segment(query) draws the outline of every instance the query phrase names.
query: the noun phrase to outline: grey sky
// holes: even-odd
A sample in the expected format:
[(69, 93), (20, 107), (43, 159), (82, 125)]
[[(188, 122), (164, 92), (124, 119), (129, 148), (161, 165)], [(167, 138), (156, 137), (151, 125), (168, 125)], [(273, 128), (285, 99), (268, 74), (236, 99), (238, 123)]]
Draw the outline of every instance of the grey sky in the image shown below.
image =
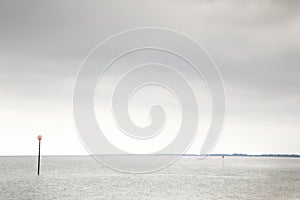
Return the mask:
[[(227, 117), (222, 137), (214, 152), (231, 153), (235, 152), (252, 153), (300, 153), (299, 139), (300, 103), (300, 1), (198, 1), (194, 0), (186, 1), (123, 1), (116, 3), (109, 1), (8, 1), (0, 0), (0, 122), (0, 155), (23, 154), (36, 154), (36, 134), (44, 134), (45, 154), (86, 154), (85, 150), (81, 145), (75, 130), (72, 117), (72, 95), (76, 74), (83, 59), (94, 46), (111, 35), (132, 28), (150, 26), (171, 28), (187, 34), (203, 45), (208, 51), (219, 67), (225, 83), (227, 102)], [(190, 152), (199, 152), (197, 145), (191, 148)]]

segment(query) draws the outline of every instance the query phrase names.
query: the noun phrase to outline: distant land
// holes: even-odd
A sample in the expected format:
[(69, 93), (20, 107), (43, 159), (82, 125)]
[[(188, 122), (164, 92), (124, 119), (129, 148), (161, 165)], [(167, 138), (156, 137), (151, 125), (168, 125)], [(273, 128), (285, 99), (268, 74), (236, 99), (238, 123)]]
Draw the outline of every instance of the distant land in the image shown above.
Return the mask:
[(235, 157), (233, 156), (242, 157), (291, 157), (300, 158), (300, 155), (298, 154), (247, 154), (239, 153), (235, 153), (233, 154), (212, 154), (204, 155), (190, 154), (186, 154), (186, 156), (215, 156), (228, 156)]

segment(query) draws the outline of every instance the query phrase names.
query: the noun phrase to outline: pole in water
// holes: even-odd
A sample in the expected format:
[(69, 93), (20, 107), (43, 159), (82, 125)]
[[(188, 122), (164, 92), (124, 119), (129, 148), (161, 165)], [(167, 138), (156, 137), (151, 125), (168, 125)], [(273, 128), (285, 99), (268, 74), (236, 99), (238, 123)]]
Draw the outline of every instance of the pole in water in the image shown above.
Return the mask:
[(41, 145), (42, 135), (38, 135), (37, 138), (39, 141), (39, 145), (38, 158), (38, 168), (37, 175), (41, 174), (40, 173), (40, 147)]
[(224, 155), (222, 155), (222, 167), (224, 170)]

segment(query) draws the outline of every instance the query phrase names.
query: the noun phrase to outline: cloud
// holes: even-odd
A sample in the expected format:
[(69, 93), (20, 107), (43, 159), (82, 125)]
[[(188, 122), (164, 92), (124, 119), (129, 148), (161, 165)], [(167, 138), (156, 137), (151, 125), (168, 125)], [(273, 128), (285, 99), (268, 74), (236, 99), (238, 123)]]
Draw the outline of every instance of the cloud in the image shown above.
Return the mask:
[[(1, 110), (24, 110), (39, 113), (41, 108), (44, 115), (48, 112), (46, 108), (68, 109), (62, 115), (70, 117), (74, 81), (81, 62), (93, 47), (111, 35), (132, 28), (146, 26), (168, 27), (186, 33), (204, 45), (219, 67), (223, 77), (227, 93), (228, 113), (227, 120), (236, 120), (243, 121), (243, 128), (247, 129), (250, 125), (249, 120), (263, 121), (267, 119), (275, 122), (271, 125), (276, 127), (279, 122), (280, 132), (287, 128), (293, 138), (298, 132), (298, 128), (300, 92), (300, 39), (300, 1), (220, 1), (172, 0), (146, 2), (136, 1), (121, 1), (116, 4), (109, 1), (34, 1), (30, 0), (25, 2), (21, 1), (0, 1), (0, 8), (0, 85), (1, 95), (0, 106)], [(230, 134), (231, 127), (225, 127), (225, 133)], [(282, 150), (288, 152), (289, 148), (286, 144)], [(251, 151), (251, 143), (247, 150)], [(22, 118), (16, 117), (16, 122)], [(263, 134), (257, 130), (257, 134)], [(278, 145), (279, 152), (281, 147)]]

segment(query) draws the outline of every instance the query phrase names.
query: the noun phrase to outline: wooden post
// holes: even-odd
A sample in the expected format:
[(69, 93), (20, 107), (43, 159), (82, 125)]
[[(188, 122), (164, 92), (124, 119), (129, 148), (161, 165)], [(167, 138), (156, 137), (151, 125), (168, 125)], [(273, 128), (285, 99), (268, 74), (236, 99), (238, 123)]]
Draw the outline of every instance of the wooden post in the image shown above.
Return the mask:
[(38, 168), (37, 175), (41, 174), (40, 173), (40, 149), (42, 137), (40, 134), (37, 138), (39, 141), (39, 145), (38, 158)]

